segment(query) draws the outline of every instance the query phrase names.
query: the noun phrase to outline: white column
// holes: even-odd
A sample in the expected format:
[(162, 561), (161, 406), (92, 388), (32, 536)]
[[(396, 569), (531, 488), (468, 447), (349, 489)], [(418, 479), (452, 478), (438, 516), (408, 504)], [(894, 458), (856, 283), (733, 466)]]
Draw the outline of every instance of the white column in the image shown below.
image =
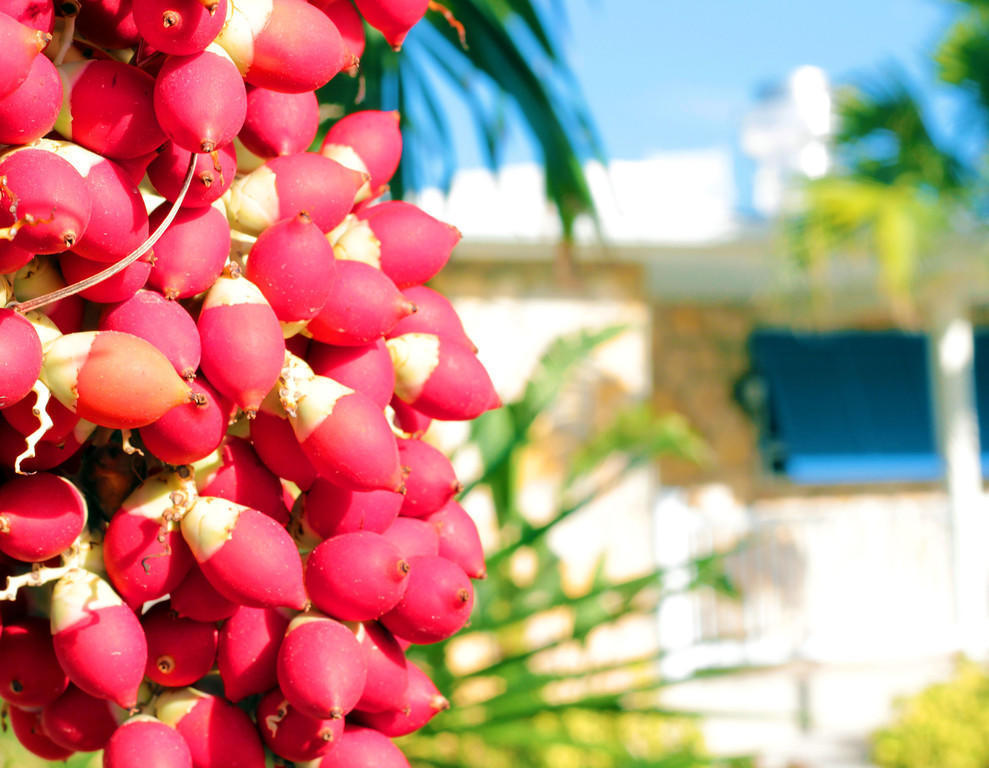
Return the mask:
[(988, 652), (986, 630), (989, 620), (989, 556), (985, 536), (987, 511), (983, 494), (978, 427), (974, 387), (974, 337), (972, 325), (962, 301), (944, 296), (934, 313), (934, 325), (931, 336), (931, 365), (934, 388), (934, 408), (940, 452), (945, 464), (945, 480), (948, 497), (958, 649), (975, 658), (984, 657)]

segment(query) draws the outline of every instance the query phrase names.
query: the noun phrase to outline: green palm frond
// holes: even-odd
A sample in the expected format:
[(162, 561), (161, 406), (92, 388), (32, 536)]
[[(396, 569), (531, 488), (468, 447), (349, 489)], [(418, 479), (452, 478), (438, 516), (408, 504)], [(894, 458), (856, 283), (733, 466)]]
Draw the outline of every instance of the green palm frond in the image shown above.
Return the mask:
[(341, 114), (363, 109), (401, 110), (404, 147), (402, 163), (392, 182), (392, 193), (397, 199), (435, 179), (448, 186), (457, 165), (456, 146), (466, 138), (454, 135), (444, 98), (461, 100), (472, 118), (488, 167), (497, 168), (508, 137), (509, 116), (520, 118), (529, 140), (544, 168), (547, 197), (557, 208), (565, 237), (571, 239), (577, 217), (595, 210), (582, 163), (591, 157), (605, 157), (592, 120), (553, 31), (560, 19), (549, 25), (538, 4), (529, 0), (450, 0), (444, 4), (465, 30), (466, 47), (462, 46), (458, 33), (442, 14), (431, 10), (407, 37), (400, 55), (390, 49), (379, 34), (367, 28), (367, 46), (361, 61), (360, 78), (337, 77), (319, 93), (321, 103), (337, 105)]

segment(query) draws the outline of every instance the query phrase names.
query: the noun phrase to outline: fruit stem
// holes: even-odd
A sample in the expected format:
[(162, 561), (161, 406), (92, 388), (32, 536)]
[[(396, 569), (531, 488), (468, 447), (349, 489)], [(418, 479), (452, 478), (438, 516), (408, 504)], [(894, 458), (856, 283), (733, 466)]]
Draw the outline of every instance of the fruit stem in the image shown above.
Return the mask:
[(52, 292), (24, 302), (14, 302), (8, 306), (22, 314), (47, 305), (85, 290), (113, 276), (139, 259), (149, 251), (165, 232), (175, 218), (191, 184), (196, 164), (197, 156), (194, 152), (191, 156), (182, 188), (165, 218), (154, 232), (139, 246), (129, 254), (106, 269), (81, 281)]
[(38, 379), (30, 390), (36, 394), (36, 402), (32, 412), (39, 422), (38, 428), (25, 437), (26, 449), (17, 456), (14, 466), (15, 474), (35, 474), (32, 472), (23, 472), (20, 465), (24, 460), (36, 457), (35, 449), (45, 433), (55, 424), (47, 411), (47, 406), (50, 399), (51, 393), (47, 386)]
[(23, 574), (8, 577), (6, 589), (0, 590), (0, 601), (11, 601), (16, 599), (19, 588), (26, 586), (37, 587), (59, 579), (71, 571), (82, 568), (86, 557), (86, 553), (91, 545), (80, 538), (76, 539), (68, 549), (61, 553), (62, 565), (58, 567), (45, 567), (38, 563), (32, 564), (31, 570)]
[(52, 63), (57, 67), (62, 64), (66, 56), (74, 41), (74, 36), (77, 14), (65, 17), (64, 25), (61, 31), (60, 43), (58, 51)]
[(441, 13), (451, 27), (457, 32), (461, 47), (466, 51), (468, 47), (466, 40), (466, 33), (464, 25), (460, 22), (448, 8), (435, 0), (429, 0), (428, 9), (434, 11)]

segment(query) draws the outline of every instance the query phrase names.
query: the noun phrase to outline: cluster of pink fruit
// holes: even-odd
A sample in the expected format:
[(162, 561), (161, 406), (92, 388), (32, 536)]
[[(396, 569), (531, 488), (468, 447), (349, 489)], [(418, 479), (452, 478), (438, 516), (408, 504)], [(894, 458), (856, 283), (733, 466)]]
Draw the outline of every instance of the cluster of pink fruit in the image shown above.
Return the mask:
[[(447, 261), (460, 233), (410, 204), (381, 200), (402, 153), (397, 114), (365, 111), (338, 120), (313, 152), (319, 117), (315, 91), (340, 71), (355, 69), (367, 21), (396, 46), (427, 8), (420, 0), (287, 0), (84, 0), (82, 6), (45, 0), (0, 0), (0, 145), (0, 225), (0, 375), (0, 575), (9, 577), (0, 593), (0, 690), (14, 733), (26, 748), (49, 760), (103, 748), (106, 768), (263, 768), (268, 750), (280, 761), (312, 761), (323, 768), (409, 765), (390, 739), (419, 729), (447, 703), (427, 675), (404, 656), (408, 644), (441, 642), (466, 624), (473, 602), (472, 580), (485, 575), (477, 528), (453, 497), (460, 487), (448, 458), (421, 438), (432, 420), (469, 420), (500, 403), (450, 302), (425, 285)], [(124, 463), (107, 487), (100, 459), (117, 443)]]

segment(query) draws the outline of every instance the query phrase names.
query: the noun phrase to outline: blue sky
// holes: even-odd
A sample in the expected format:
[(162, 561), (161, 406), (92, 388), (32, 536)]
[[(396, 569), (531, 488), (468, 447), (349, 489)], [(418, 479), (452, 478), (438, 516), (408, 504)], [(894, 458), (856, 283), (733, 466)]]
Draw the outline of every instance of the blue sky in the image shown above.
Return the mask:
[[(638, 159), (658, 151), (726, 147), (734, 152), (740, 204), (745, 208), (751, 166), (738, 149), (738, 127), (760, 86), (783, 79), (793, 68), (806, 64), (821, 66), (836, 85), (874, 74), (885, 64), (897, 62), (925, 86), (922, 96), (934, 105), (944, 124), (951, 123), (951, 104), (937, 93), (929, 55), (951, 19), (955, 5), (949, 0), (558, 0), (567, 9), (570, 30), (562, 34), (568, 56), (590, 106), (608, 155), (614, 159)], [(504, 159), (513, 162), (533, 157), (517, 128)], [(466, 142), (459, 151), (461, 167), (480, 165), (479, 153)], [(465, 113), (458, 116), (454, 107), (454, 123), (468, 136), (472, 135)]]

